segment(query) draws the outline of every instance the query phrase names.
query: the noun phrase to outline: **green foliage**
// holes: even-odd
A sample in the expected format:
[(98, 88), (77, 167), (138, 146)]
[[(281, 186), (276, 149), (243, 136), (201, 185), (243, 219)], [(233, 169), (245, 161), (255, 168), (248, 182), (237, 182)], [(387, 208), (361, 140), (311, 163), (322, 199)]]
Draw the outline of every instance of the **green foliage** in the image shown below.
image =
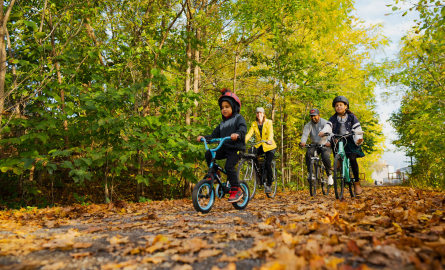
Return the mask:
[(84, 203), (87, 197), (92, 202), (108, 202), (125, 193), (126, 199), (141, 200), (141, 188), (153, 199), (190, 196), (190, 188), (207, 170), (204, 160), (204, 147), (193, 140), (199, 135), (208, 134), (222, 121), (217, 102), (220, 87), (234, 86), (243, 104), (241, 112), (249, 123), (254, 120), (254, 109), (260, 105), (274, 112), (275, 140), (280, 144), (281, 123), (283, 127), (284, 156), (278, 155), (296, 178), (300, 171), (300, 161), (290, 154), (295, 154), (303, 124), (308, 121), (307, 107), (318, 106), (326, 117), (332, 113), (329, 103), (336, 94), (343, 94), (351, 98), (366, 132), (364, 149), (368, 153), (380, 153), (382, 136), (374, 109), (373, 83), (371, 79), (379, 68), (366, 66), (370, 52), (386, 44), (386, 39), (354, 24), (355, 19), (350, 15), (351, 1), (259, 1), (255, 0), (199, 2), (180, 2), (126, 1), (102, 1), (70, 1), (49, 2), (42, 19), (43, 4), (26, 1), (14, 6), (7, 24), (13, 59), (7, 58), (5, 113), (1, 121), (1, 131), (0, 182), (9, 185), (5, 190), (14, 190), (18, 193), (11, 198), (18, 205), (45, 205), (54, 194), (55, 200), (67, 204), (71, 199)]
[(415, 160), (410, 177), (410, 183), (415, 186), (441, 189), (445, 189), (445, 177), (443, 173), (445, 166), (445, 159), (443, 155), (445, 148), (444, 124), (445, 120), (444, 101), (445, 86), (443, 82), (445, 78), (443, 70), (445, 63), (443, 57), (445, 47), (443, 42), (445, 35), (445, 26), (443, 16), (445, 12), (445, 8), (437, 5), (431, 6), (420, 0), (414, 7), (420, 14), (421, 19), (416, 27), (409, 34), (402, 38), (402, 48), (400, 52), (398, 61), (393, 64), (396, 71), (390, 76), (390, 83), (399, 86), (402, 90), (398, 92), (402, 97), (402, 104), (398, 112), (392, 115), (391, 122), (400, 137), (393, 142)]

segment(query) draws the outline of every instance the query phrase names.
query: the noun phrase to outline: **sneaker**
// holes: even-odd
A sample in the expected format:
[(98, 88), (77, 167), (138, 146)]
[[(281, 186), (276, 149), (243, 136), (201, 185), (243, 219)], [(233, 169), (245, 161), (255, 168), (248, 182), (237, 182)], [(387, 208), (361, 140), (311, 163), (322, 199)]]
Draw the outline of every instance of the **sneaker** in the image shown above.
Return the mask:
[(333, 179), (332, 175), (329, 175), (327, 180), (328, 184), (329, 185), (333, 185), (334, 183), (333, 184)]
[(243, 197), (243, 193), (241, 187), (231, 187), (230, 193), (229, 191), (230, 196), (228, 200), (229, 203), (232, 203), (240, 201)]
[(353, 183), (354, 185), (354, 190), (356, 195), (359, 195), (363, 193), (363, 191), (361, 187), (360, 182), (355, 182)]
[(271, 193), (272, 191), (271, 186), (266, 184), (265, 185), (265, 193)]

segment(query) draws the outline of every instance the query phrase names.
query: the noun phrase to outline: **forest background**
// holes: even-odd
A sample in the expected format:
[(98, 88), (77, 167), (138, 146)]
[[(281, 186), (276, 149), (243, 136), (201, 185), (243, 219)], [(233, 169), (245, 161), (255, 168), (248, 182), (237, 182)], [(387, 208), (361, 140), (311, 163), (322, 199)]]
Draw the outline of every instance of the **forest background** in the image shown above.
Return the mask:
[[(351, 15), (354, 1), (298, 1), (294, 0), (264, 1), (253, 0), (231, 1), (222, 0), (200, 1), (149, 0), (145, 1), (12, 1), (2, 1), (0, 37), (0, 109), (1, 113), (0, 204), (9, 207), (33, 205), (42, 207), (53, 204), (108, 202), (114, 200), (138, 200), (189, 197), (192, 185), (205, 173), (204, 147), (193, 140), (198, 134), (209, 134), (221, 120), (217, 101), (222, 87), (230, 87), (242, 100), (242, 112), (249, 125), (255, 118), (255, 107), (266, 107), (266, 116), (274, 121), (274, 138), (279, 146), (277, 161), (286, 189), (302, 189), (305, 177), (304, 152), (298, 148), (304, 124), (310, 121), (308, 112), (313, 106), (320, 109), (322, 117), (328, 118), (333, 114), (332, 99), (338, 95), (346, 95), (366, 134), (363, 148), (367, 156), (358, 162), (369, 180), (372, 166), (382, 153), (384, 139), (375, 108), (374, 87), (388, 77), (388, 65), (396, 63), (375, 64), (372, 53), (388, 44), (388, 39), (380, 34), (380, 25), (364, 27), (359, 18)], [(389, 83), (400, 84), (398, 72)]]

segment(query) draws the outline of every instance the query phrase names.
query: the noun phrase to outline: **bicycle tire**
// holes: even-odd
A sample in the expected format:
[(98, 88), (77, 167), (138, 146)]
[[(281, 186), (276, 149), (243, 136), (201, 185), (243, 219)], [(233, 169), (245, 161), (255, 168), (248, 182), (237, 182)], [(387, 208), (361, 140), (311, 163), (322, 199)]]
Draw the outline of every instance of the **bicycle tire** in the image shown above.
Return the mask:
[(318, 175), (319, 175), (318, 179), (320, 180), (320, 184), (322, 191), (323, 195), (327, 196), (328, 194), (329, 196), (330, 187), (327, 183), (327, 176), (325, 171), (325, 167), (322, 165), (320, 166), (318, 166)]
[(192, 197), (192, 199), (193, 205), (196, 211), (203, 213), (208, 213), (212, 208), (215, 201), (215, 197), (216, 197), (215, 191), (213, 187), (213, 181), (210, 179), (203, 179), (197, 183), (193, 190)]
[(342, 161), (341, 157), (338, 153), (335, 157), (334, 162), (334, 170), (333, 174), (334, 186), (334, 190), (336, 199), (340, 199), (343, 198), (344, 188), (345, 183), (344, 180), (342, 169)]
[(316, 195), (316, 181), (317, 183), (316, 174), (316, 168), (314, 168), (315, 166), (313, 159), (310, 164), (308, 180), (310, 195), (311, 197), (315, 197)]
[(351, 181), (349, 184), (348, 182), (349, 187), (349, 191), (352, 199), (353, 198), (355, 197), (355, 193), (353, 188), (353, 184)]
[(272, 189), (272, 193), (266, 193), (267, 197), (270, 198), (274, 198), (276, 194), (277, 190), (278, 182), (277, 176), (277, 172), (276, 167), (274, 162), (272, 165), (273, 178)]
[(240, 181), (239, 183), (241, 188), (243, 191), (243, 199), (237, 202), (232, 203), (233, 207), (238, 210), (242, 210), (246, 208), (250, 200), (250, 194), (248, 183), (247, 185), (246, 181)]
[(251, 159), (241, 159), (238, 166), (238, 171), (239, 181), (245, 181), (249, 188), (250, 194), (251, 194), (249, 200), (253, 200), (256, 191), (257, 183), (257, 176), (254, 167), (253, 162), (255, 162)]
[(352, 168), (353, 167), (349, 166), (349, 170), (350, 182), (348, 183), (349, 187), (349, 191), (351, 196), (351, 198), (354, 198), (355, 197), (355, 193), (353, 187), (353, 179), (351, 178)]

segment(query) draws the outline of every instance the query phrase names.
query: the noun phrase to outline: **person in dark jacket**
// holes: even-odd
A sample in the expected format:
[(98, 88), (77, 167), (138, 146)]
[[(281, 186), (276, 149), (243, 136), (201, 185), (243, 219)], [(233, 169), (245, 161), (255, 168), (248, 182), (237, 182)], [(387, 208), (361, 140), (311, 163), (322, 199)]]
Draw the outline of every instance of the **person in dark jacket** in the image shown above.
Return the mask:
[[(360, 123), (356, 116), (349, 109), (349, 102), (347, 98), (343, 96), (339, 96), (333, 99), (332, 107), (335, 109), (335, 114), (332, 116), (319, 134), (319, 136), (324, 136), (325, 133), (344, 134), (353, 132), (361, 132), (362, 130)], [(347, 142), (344, 147), (346, 154), (349, 159), (354, 177), (354, 184), (355, 194), (359, 195), (363, 192), (361, 186), (359, 176), (359, 168), (357, 159), (365, 156), (361, 148), (363, 141), (363, 135), (354, 135), (347, 138)]]
[[(222, 115), (222, 121), (214, 130), (211, 135), (197, 137), (197, 141), (200, 142), (202, 138), (209, 140), (215, 138), (231, 137), (231, 141), (226, 141), (216, 153), (216, 159), (218, 160), (227, 158), (225, 168), (231, 187), (230, 196), (228, 200), (229, 203), (237, 202), (243, 198), (243, 193), (239, 183), (238, 174), (235, 168), (239, 161), (242, 152), (246, 149), (245, 136), (247, 132), (247, 125), (245, 119), (240, 113), (241, 103), (238, 97), (228, 89), (225, 88), (221, 90), (222, 95), (218, 101)], [(208, 165), (209, 165), (211, 160), (211, 154), (209, 150), (204, 154)]]

